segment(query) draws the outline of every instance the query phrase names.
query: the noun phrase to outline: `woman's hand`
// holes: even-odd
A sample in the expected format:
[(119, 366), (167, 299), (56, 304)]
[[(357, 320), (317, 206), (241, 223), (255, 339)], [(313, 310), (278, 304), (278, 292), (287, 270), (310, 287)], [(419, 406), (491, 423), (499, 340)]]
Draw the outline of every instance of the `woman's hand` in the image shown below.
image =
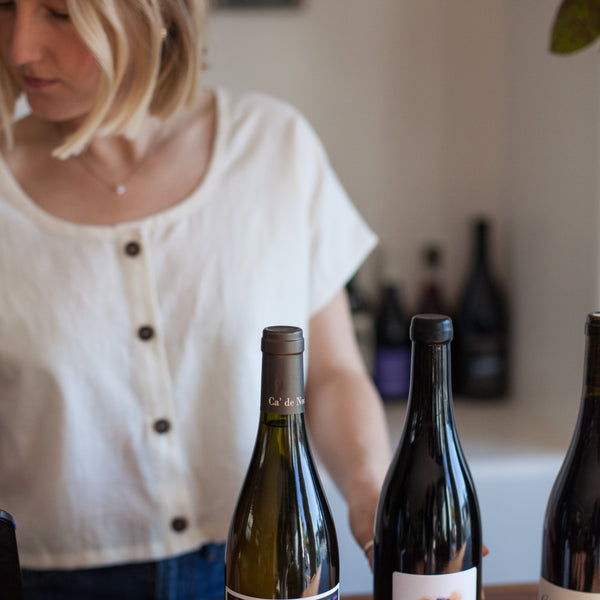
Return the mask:
[(375, 484), (367, 484), (363, 485), (357, 485), (353, 490), (348, 490), (348, 508), (349, 512), (348, 516), (351, 530), (357, 542), (362, 549), (370, 565), (371, 569), (373, 568), (373, 533), (376, 510), (380, 492), (380, 486)]

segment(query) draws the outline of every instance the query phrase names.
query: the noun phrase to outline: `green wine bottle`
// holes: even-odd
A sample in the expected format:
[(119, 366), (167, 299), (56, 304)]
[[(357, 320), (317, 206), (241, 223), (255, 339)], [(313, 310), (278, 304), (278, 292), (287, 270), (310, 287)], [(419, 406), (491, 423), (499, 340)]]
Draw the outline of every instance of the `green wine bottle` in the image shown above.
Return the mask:
[(281, 326), (264, 328), (262, 342), (263, 351), (260, 420), (253, 454), (232, 519), (226, 546), (225, 574), (227, 599), (286, 599), (313, 598), (337, 600), (339, 592), (339, 557), (335, 527), (310, 450), (305, 427), (304, 410), (305, 406), (303, 364), (304, 339), (300, 328)]

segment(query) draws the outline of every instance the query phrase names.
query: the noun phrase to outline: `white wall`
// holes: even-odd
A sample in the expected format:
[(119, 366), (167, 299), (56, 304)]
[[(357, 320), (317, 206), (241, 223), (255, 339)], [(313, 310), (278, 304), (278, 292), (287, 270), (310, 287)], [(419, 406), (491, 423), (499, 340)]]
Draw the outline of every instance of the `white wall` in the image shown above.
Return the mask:
[(599, 104), (598, 71), (600, 60), (597, 44), (581, 53), (565, 57), (550, 55), (546, 49), (555, 2), (512, 0), (507, 41), (509, 65), (505, 97), (508, 138), (505, 161), (509, 197), (510, 263), (515, 327), (514, 366), (520, 394), (525, 401), (538, 403), (544, 416), (571, 427), (574, 423), (579, 403), (584, 345), (583, 327), (587, 312), (598, 308), (598, 165)]

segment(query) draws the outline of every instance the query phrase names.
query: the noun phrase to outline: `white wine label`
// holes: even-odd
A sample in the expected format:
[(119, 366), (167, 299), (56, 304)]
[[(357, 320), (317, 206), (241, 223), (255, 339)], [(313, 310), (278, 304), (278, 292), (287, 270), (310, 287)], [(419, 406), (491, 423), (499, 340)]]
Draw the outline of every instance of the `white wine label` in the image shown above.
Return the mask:
[(226, 594), (226, 600), (339, 600), (339, 584), (332, 589), (319, 595), (312, 596), (308, 595), (297, 599), (290, 598), (286, 599), (263, 599), (252, 596), (245, 595), (234, 591), (227, 587), (225, 588)]
[(539, 583), (538, 600), (600, 600), (600, 593), (584, 592), (572, 590), (558, 586), (548, 581), (542, 577)]
[(393, 600), (477, 600), (477, 566), (470, 569), (455, 573), (432, 575), (421, 575), (393, 572)]

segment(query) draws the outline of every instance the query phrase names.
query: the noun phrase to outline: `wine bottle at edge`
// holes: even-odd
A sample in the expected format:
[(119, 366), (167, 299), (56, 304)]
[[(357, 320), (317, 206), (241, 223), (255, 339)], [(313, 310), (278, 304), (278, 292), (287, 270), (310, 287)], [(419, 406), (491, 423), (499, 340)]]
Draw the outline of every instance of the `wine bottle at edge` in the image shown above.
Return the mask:
[(24, 597), (16, 538), (16, 526), (13, 517), (6, 511), (0, 509), (0, 598), (3, 600), (23, 600)]
[(577, 421), (571, 442), (550, 494), (544, 518), (542, 548), (541, 575), (538, 598), (546, 600), (580, 600), (583, 592), (587, 598), (600, 598), (600, 312), (588, 314), (586, 322), (586, 342), (582, 396)]
[(374, 533), (374, 600), (413, 600), (421, 598), (479, 600), (481, 596), (482, 535), (479, 509), (474, 485), (459, 441), (453, 414), (450, 368), (450, 343), (453, 333), (451, 318), (439, 315), (415, 315), (411, 320), (412, 360), (411, 384), (403, 432), (386, 476), (378, 504)]
[(262, 373), (260, 418), (254, 450), (232, 519), (226, 546), (225, 573), (227, 599), (243, 598), (272, 599), (303, 598), (337, 599), (339, 592), (339, 556), (335, 528), (310, 450), (306, 432), (304, 414), (303, 340), (302, 329), (295, 327), (277, 326), (264, 329), (262, 340)]

